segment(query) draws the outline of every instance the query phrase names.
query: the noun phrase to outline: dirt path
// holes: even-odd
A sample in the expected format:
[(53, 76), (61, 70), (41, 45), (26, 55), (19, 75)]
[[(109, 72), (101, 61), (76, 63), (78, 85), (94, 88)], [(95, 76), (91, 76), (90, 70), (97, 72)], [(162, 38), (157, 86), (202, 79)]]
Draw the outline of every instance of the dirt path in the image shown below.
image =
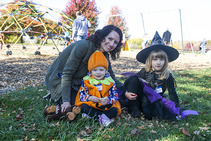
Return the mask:
[[(26, 86), (34, 86), (42, 84), (43, 86), (44, 82), (45, 74), (49, 66), (50, 66), (57, 56), (58, 55), (45, 55), (37, 56), (33, 55), (15, 54), (10, 56), (6, 56), (3, 52), (0, 52), (0, 93), (13, 90), (20, 89)], [(210, 52), (205, 55), (197, 54), (198, 55), (191, 54), (193, 53), (180, 54), (179, 58), (175, 61), (171, 63), (170, 62), (170, 66), (171, 70), (181, 70), (196, 69), (211, 68), (211, 54)], [(139, 63), (135, 58), (138, 51), (134, 51), (128, 52), (123, 51), (120, 58), (119, 59), (115, 61), (111, 61), (114, 72), (118, 77), (123, 72), (135, 72), (139, 71), (142, 66), (143, 68), (143, 64)]]

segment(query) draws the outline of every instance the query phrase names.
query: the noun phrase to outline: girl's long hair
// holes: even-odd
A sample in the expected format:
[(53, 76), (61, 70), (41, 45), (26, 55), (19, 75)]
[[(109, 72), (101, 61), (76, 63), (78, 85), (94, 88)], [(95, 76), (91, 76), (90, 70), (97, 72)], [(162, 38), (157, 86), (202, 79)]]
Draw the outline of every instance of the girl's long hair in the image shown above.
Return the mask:
[(168, 62), (168, 57), (166, 53), (162, 50), (155, 50), (151, 52), (147, 59), (145, 64), (146, 64), (145, 66), (146, 72), (152, 72), (154, 71), (152, 67), (152, 60), (155, 58), (161, 58), (165, 60), (165, 63), (163, 67), (160, 72), (161, 72), (161, 74), (159, 78), (158, 79), (160, 80), (167, 79), (169, 76), (170, 71), (168, 69), (168, 64), (169, 60)]
[(93, 34), (86, 38), (86, 40), (88, 40), (92, 41), (95, 45), (98, 50), (101, 46), (101, 44), (107, 35), (113, 31), (115, 31), (119, 34), (120, 38), (120, 40), (118, 44), (117, 43), (117, 47), (112, 51), (108, 53), (111, 55), (112, 60), (114, 60), (118, 58), (119, 58), (120, 53), (121, 49), (123, 35), (121, 30), (117, 27), (113, 25), (108, 25), (103, 28), (104, 29), (98, 30)]

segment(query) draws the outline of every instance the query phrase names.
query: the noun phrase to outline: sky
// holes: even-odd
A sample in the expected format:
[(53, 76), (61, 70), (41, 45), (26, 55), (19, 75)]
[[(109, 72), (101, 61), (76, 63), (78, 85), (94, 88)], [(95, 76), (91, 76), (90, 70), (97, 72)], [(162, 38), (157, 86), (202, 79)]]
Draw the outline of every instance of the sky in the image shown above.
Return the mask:
[[(152, 39), (157, 30), (161, 37), (164, 32), (168, 29), (172, 34), (172, 40), (175, 41), (181, 40), (194, 41), (200, 41), (204, 39), (211, 40), (211, 21), (210, 17), (211, 11), (211, 0), (150, 0), (95, 0), (98, 9), (101, 13), (99, 16), (99, 24), (98, 29), (100, 29), (106, 25), (107, 17), (109, 16), (111, 8), (117, 5), (122, 12), (122, 15), (125, 19), (128, 27), (131, 38), (143, 38), (145, 32), (147, 33), (149, 39)], [(69, 0), (32, 0), (36, 3), (49, 7), (53, 8), (57, 8), (61, 10), (64, 10), (68, 1)], [(14, 0), (0, 0), (0, 3), (8, 3)]]

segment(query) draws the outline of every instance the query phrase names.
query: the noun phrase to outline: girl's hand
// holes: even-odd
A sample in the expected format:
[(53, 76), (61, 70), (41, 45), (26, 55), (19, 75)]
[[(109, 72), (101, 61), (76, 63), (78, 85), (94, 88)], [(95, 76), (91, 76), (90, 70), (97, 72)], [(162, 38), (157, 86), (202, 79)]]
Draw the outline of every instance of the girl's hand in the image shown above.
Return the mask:
[(61, 112), (65, 112), (67, 108), (71, 107), (71, 106), (70, 102), (64, 102), (61, 106)]
[(100, 102), (103, 106), (108, 104), (108, 98), (106, 96), (105, 98), (101, 98), (100, 101)]
[(137, 96), (137, 94), (126, 91), (125, 94), (126, 98), (130, 100), (136, 100)]
[(101, 100), (95, 96), (91, 96), (87, 99), (93, 102), (97, 103)]

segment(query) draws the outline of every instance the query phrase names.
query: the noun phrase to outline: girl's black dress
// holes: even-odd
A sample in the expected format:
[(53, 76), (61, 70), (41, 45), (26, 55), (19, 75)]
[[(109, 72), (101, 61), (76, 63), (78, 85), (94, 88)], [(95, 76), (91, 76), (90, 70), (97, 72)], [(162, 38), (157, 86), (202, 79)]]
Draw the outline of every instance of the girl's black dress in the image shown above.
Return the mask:
[[(175, 103), (176, 107), (179, 107), (179, 102), (177, 94), (175, 90), (175, 81), (171, 73), (170, 74), (168, 78), (163, 80), (158, 80), (159, 76), (159, 75), (153, 72), (146, 72), (144, 68), (137, 73), (137, 74), (130, 77), (125, 81), (124, 86), (125, 91), (136, 93), (138, 96), (136, 100), (128, 100), (127, 106), (129, 112), (133, 117), (140, 116), (140, 112), (144, 112), (143, 113), (146, 119), (159, 118), (168, 120), (172, 120), (176, 119), (176, 115), (174, 113), (170, 112), (168, 108), (162, 103), (162, 100), (158, 100), (153, 103), (150, 102), (148, 98), (143, 91), (144, 86), (142, 80), (140, 79), (144, 79), (147, 83), (148, 86), (155, 90), (157, 89), (159, 94), (163, 97), (166, 98), (165, 94), (164, 93), (167, 88), (169, 96), (169, 99)], [(122, 99), (125, 99), (124, 95), (122, 95), (121, 98), (120, 103), (121, 101), (123, 105), (124, 104)]]

